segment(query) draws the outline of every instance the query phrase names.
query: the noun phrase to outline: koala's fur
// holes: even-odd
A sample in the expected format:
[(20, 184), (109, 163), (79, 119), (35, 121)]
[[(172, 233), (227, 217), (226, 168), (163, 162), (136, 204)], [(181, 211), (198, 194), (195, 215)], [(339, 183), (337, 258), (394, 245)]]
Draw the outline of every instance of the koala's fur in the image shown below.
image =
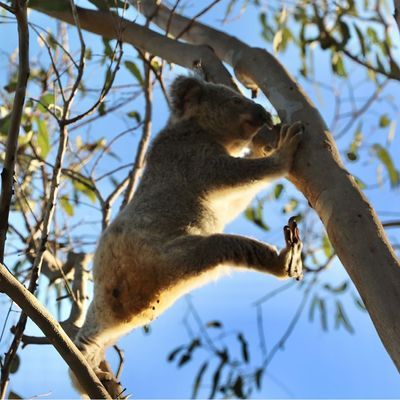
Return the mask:
[[(283, 176), (289, 171), (303, 129), (300, 123), (280, 127), (274, 149), (266, 146), (262, 136), (256, 134), (265, 123), (272, 128), (270, 115), (259, 105), (224, 86), (203, 82), (195, 78), (179, 76), (171, 86), (172, 114), (168, 123), (154, 141), (148, 153), (146, 166), (142, 179), (133, 199), (102, 234), (94, 258), (94, 297), (88, 311), (86, 320), (75, 341), (95, 370), (104, 356), (104, 349), (114, 343), (119, 337), (135, 328), (149, 323), (175, 302), (175, 300), (195, 287), (217, 277), (223, 268), (230, 266), (249, 268), (284, 278), (301, 274), (301, 243), (278, 252), (274, 247), (249, 238), (222, 233), (225, 225), (245, 209), (255, 194), (273, 179)], [(238, 157), (246, 147), (252, 149), (247, 158)]]

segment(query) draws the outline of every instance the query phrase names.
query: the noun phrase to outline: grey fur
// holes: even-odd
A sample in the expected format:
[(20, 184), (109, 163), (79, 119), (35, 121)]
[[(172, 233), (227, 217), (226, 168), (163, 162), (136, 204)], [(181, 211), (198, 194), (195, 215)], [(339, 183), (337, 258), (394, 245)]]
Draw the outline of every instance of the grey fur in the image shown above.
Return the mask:
[[(303, 131), (302, 123), (272, 128), (270, 115), (259, 105), (224, 86), (181, 76), (171, 86), (172, 112), (169, 122), (154, 141), (148, 154), (146, 168), (134, 198), (105, 231), (100, 239), (94, 259), (94, 297), (85, 322), (76, 339), (76, 343), (102, 378), (106, 377), (97, 368), (104, 355), (104, 349), (133, 328), (148, 324), (183, 294), (219, 275), (225, 267), (234, 266), (253, 269), (283, 278), (301, 276), (301, 242), (285, 248), (279, 253), (273, 246), (245, 237), (222, 234), (225, 224), (242, 212), (256, 193), (272, 180), (285, 175), (289, 170)], [(246, 147), (252, 151), (246, 158), (239, 157)], [(276, 140), (271, 142), (270, 136), (274, 136)]]

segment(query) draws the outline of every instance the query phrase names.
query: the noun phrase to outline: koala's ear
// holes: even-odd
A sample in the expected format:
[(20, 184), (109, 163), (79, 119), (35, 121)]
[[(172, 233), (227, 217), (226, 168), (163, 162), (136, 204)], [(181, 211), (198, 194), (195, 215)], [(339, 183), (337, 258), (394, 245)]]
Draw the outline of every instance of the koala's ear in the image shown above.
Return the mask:
[(183, 115), (185, 111), (185, 105), (198, 103), (202, 95), (204, 88), (204, 84), (200, 80), (196, 78), (183, 76), (180, 76), (175, 79), (170, 88), (170, 97), (172, 109), (172, 112), (178, 115)]

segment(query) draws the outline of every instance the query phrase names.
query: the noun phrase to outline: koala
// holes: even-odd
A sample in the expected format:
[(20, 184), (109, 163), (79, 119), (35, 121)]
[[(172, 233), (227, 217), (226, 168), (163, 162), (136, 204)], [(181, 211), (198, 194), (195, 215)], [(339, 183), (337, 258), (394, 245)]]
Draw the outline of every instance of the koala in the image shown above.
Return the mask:
[[(250, 238), (223, 233), (224, 226), (244, 210), (254, 196), (271, 181), (288, 173), (303, 132), (302, 123), (273, 127), (270, 114), (261, 106), (225, 86), (202, 81), (194, 77), (178, 76), (170, 87), (171, 115), (166, 126), (154, 140), (148, 152), (145, 170), (134, 197), (102, 234), (93, 260), (94, 298), (89, 307), (85, 321), (74, 341), (101, 379), (108, 379), (107, 373), (99, 368), (105, 349), (134, 328), (147, 325), (187, 292), (219, 276), (230, 267), (245, 268), (271, 274), (279, 278), (300, 277), (302, 273), (301, 248), (297, 229), (292, 222), (285, 232), (286, 247), (280, 252), (273, 246)], [(241, 156), (246, 148), (250, 150), (245, 157)], [(276, 141), (267, 139), (275, 133)]]

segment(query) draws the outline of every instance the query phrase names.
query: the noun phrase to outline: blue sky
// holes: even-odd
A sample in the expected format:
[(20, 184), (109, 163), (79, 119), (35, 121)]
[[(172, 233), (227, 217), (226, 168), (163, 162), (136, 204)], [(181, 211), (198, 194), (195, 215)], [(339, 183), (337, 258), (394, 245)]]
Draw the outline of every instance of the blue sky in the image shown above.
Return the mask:
[[(284, 349), (275, 356), (264, 379), (262, 391), (253, 393), (254, 398), (400, 398), (400, 381), (398, 373), (383, 347), (367, 314), (359, 311), (354, 305), (351, 294), (356, 290), (351, 287), (344, 303), (356, 333), (350, 334), (343, 329), (334, 330), (332, 310), (328, 319), (329, 331), (324, 333), (317, 319), (312, 324), (308, 319), (308, 308), (304, 313)], [(171, 350), (189, 339), (182, 320), (187, 310), (187, 299), (183, 298), (151, 325), (151, 334), (146, 334), (140, 329), (122, 339), (120, 345), (125, 351), (125, 366), (121, 380), (135, 398), (186, 398), (190, 396), (194, 375), (207, 354), (199, 352), (192, 363), (179, 369), (165, 360)], [(251, 272), (236, 272), (191, 293), (190, 298), (204, 322), (218, 319), (232, 331), (241, 330), (251, 343), (251, 361), (255, 366), (260, 361), (255, 308), (251, 305), (266, 293), (284, 284), (269, 276)], [(23, 361), (20, 369), (12, 380), (9, 388), (26, 397), (41, 395), (46, 398), (75, 398), (77, 393), (70, 387), (66, 366), (58, 354), (51, 347), (29, 346), (19, 352)], [(267, 302), (263, 310), (264, 321), (268, 347), (272, 347), (285, 331), (301, 299), (300, 291), (295, 287)], [(227, 227), (227, 231), (259, 238), (280, 246), (284, 243), (280, 228), (285, 222), (280, 214), (281, 204), (268, 203), (266, 219), (271, 228), (270, 232), (264, 233), (241, 216)], [(254, 46), (266, 47), (260, 36), (260, 28), (255, 11), (251, 9), (240, 18), (221, 28), (230, 32)], [(378, 211), (399, 211), (399, 191), (383, 190), (365, 192)], [(321, 89), (319, 98), (315, 87), (306, 84), (307, 93), (319, 104), (322, 96), (321, 112), (329, 122), (333, 108), (332, 99)], [(322, 277), (320, 281), (338, 285), (349, 278), (340, 263), (336, 262)], [(16, 46), (15, 25), (0, 25), (0, 36), (9, 40), (0, 42), (0, 51), (11, 52)], [(121, 131), (127, 123), (116, 118), (109, 118), (92, 128), (100, 137), (110, 132)], [(375, 182), (375, 164), (369, 158), (363, 165), (349, 165), (354, 174), (360, 173), (371, 182)], [(383, 133), (373, 128), (380, 113), (385, 111), (384, 105), (364, 121), (369, 128), (371, 140), (384, 141)], [(318, 81), (331, 82), (330, 68), (325, 67), (326, 56), (317, 52), (316, 59)], [(154, 133), (164, 125), (167, 119), (167, 108), (161, 100), (155, 103)], [(292, 50), (278, 57), (288, 69), (294, 73), (298, 56)], [(218, 7), (204, 19), (219, 28), (216, 20), (220, 19), (222, 8)], [(7, 59), (2, 55), (0, 61), (0, 83), (4, 84)], [(125, 160), (132, 160), (131, 151), (122, 145), (118, 149), (119, 156)], [(47, 27), (49, 20), (33, 12), (31, 18)], [(0, 304), (1, 315), (5, 315), (8, 305), (3, 295)], [(10, 336), (6, 335), (0, 345), (0, 352), (6, 351)], [(397, 134), (392, 144), (395, 154), (399, 154), (399, 135)], [(118, 77), (119, 83), (133, 79), (123, 71)], [(31, 54), (38, 50), (35, 34), (32, 34)], [(206, 397), (210, 391), (206, 381), (199, 395)], [(127, 60), (136, 53), (126, 45), (125, 54)], [(99, 40), (89, 34), (86, 41), (94, 46)], [(29, 334), (39, 334), (38, 329), (30, 323), (28, 330)], [(359, 96), (368, 96), (367, 86), (359, 92)], [(333, 304), (335, 296), (324, 293), (325, 297)], [(111, 361), (117, 361), (114, 352), (109, 351)], [(352, 138), (343, 138), (339, 144), (343, 145)], [(395, 86), (386, 95), (396, 95)], [(399, 240), (398, 234), (391, 230), (390, 235)], [(89, 234), (99, 234), (96, 227)], [(137, 137), (131, 137), (132, 145), (137, 141)], [(93, 70), (92, 79), (97, 79)], [(176, 70), (167, 77), (172, 78)], [(46, 299), (43, 292), (41, 300)]]

